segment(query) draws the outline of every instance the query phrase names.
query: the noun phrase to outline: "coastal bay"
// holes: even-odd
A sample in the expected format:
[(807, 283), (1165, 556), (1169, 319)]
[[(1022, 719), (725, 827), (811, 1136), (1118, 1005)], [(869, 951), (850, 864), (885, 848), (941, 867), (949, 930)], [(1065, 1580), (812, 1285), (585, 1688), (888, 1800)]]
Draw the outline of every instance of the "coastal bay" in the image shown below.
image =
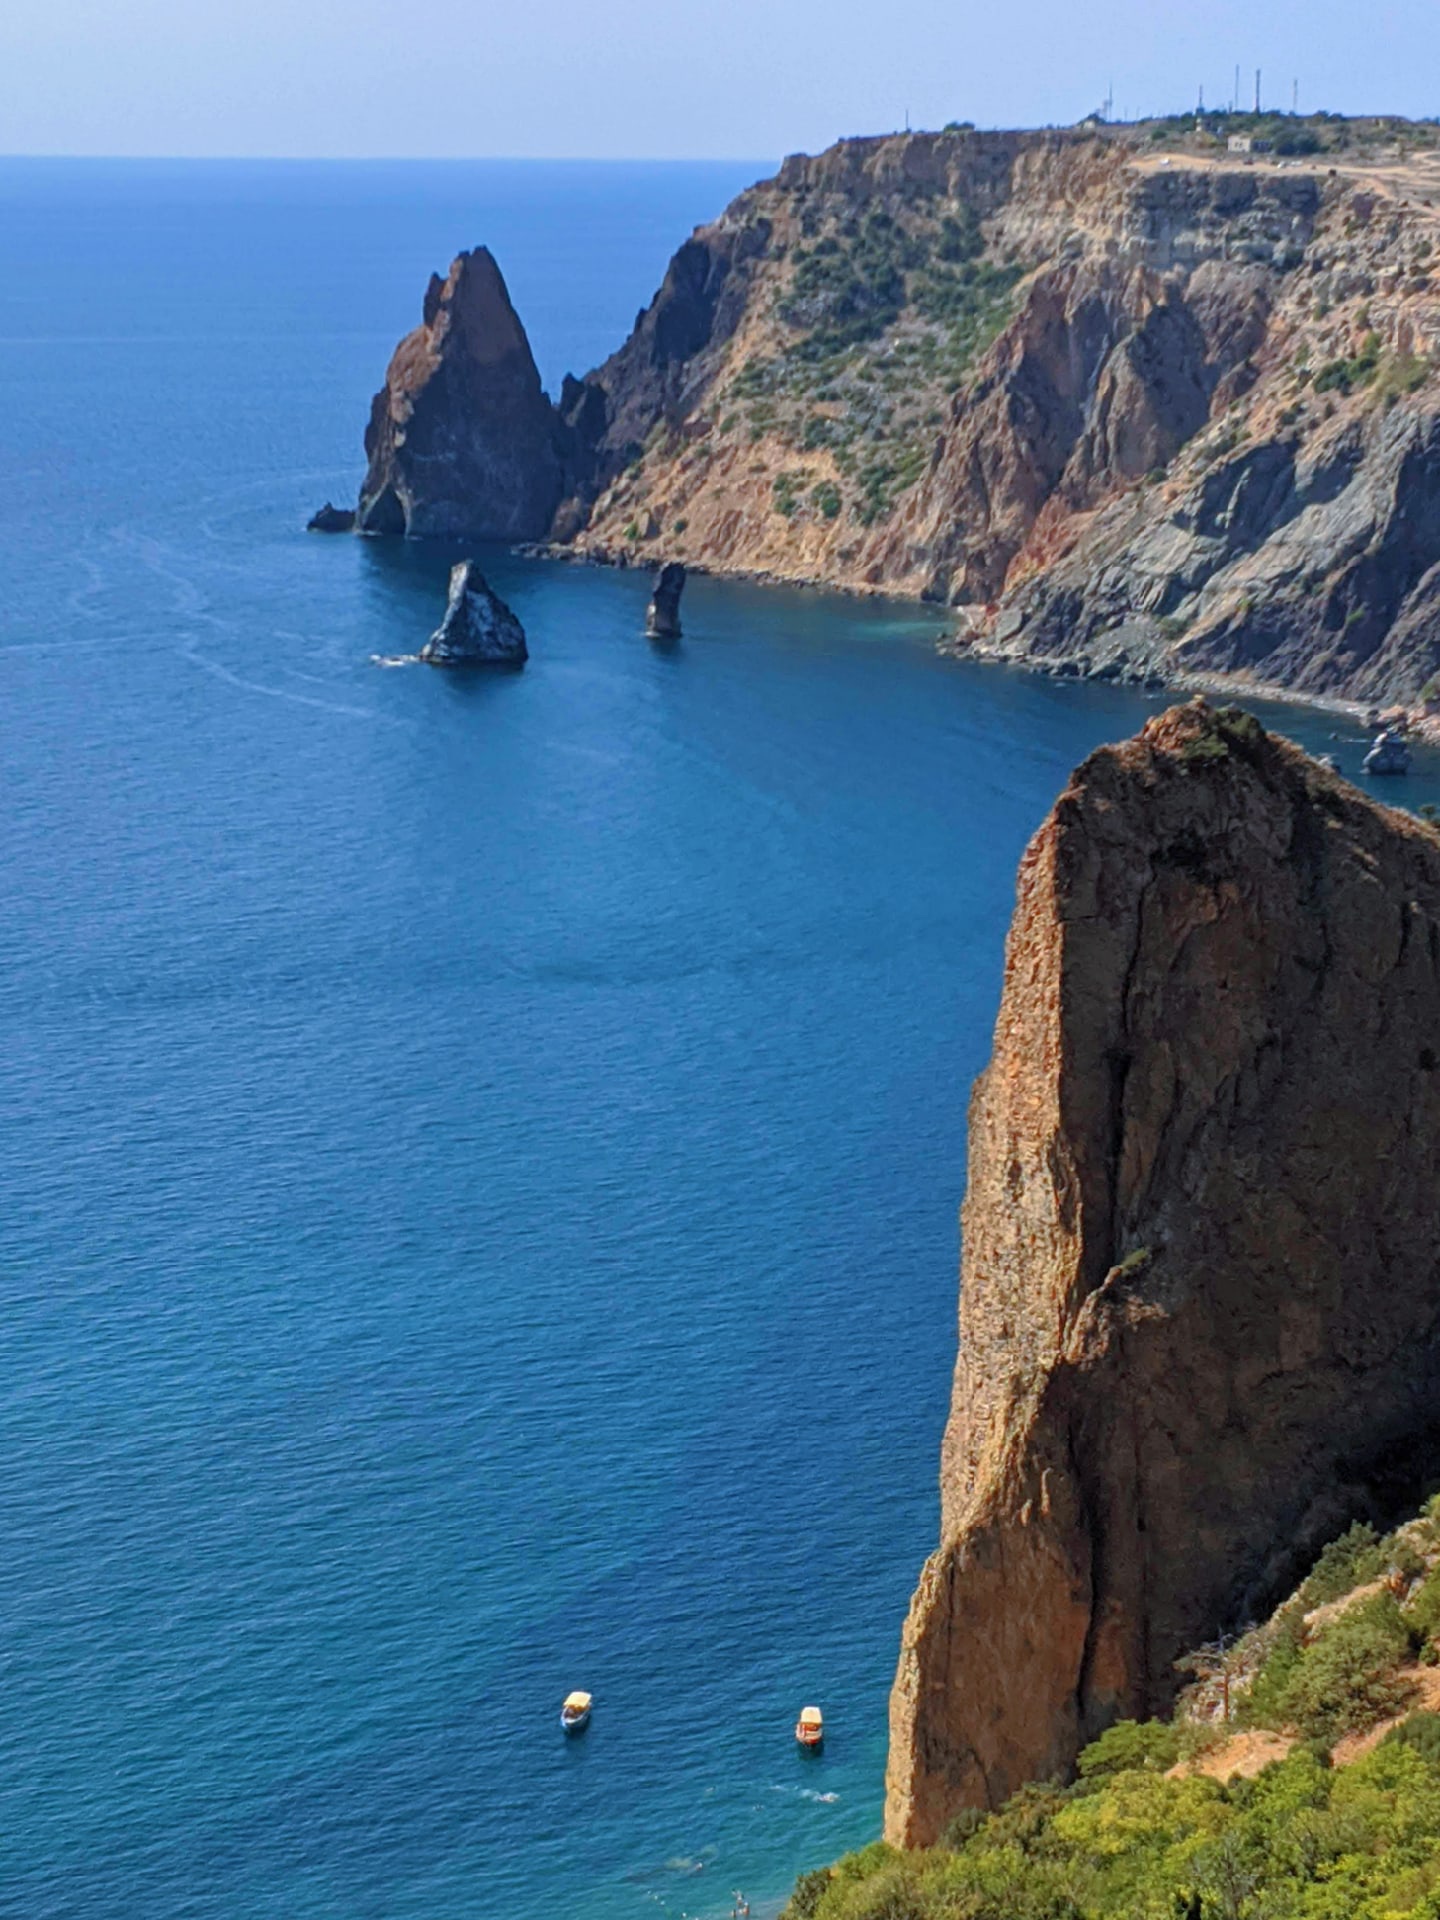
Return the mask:
[[(796, 1875), (875, 1835), (898, 1620), (935, 1525), (934, 1465), (950, 1372), (966, 1096), (989, 1047), (1018, 853), (1071, 767), (1094, 743), (1130, 734), (1165, 697), (938, 658), (939, 610), (694, 577), (673, 653), (644, 644), (648, 576), (483, 553), (483, 566), (530, 636), (525, 675), (481, 684), (372, 663), (416, 649), (439, 617), (454, 549), (307, 537), (314, 501), (353, 496), (361, 465), (354, 398), (373, 389), (428, 268), (480, 240), (502, 256), (548, 385), (609, 350), (684, 233), (765, 168), (155, 167), (5, 163), (0, 172), (6, 684), (4, 1003), (17, 1113), (2, 1171), (10, 1361), (1, 1430), (11, 1636), (0, 1757), (0, 1879), (28, 1915), (514, 1916), (724, 1915), (736, 1886), (773, 1907)], [(1330, 715), (1269, 709), (1267, 720), (1358, 769)], [(823, 1761), (794, 1753), (793, 1714), (812, 1695), (827, 1711)], [(594, 1689), (594, 1726), (567, 1746), (554, 1721), (570, 1686)], [(1394, 799), (1440, 801), (1440, 765), (1422, 749)], [(81, 261), (85, 296), (56, 298)]]

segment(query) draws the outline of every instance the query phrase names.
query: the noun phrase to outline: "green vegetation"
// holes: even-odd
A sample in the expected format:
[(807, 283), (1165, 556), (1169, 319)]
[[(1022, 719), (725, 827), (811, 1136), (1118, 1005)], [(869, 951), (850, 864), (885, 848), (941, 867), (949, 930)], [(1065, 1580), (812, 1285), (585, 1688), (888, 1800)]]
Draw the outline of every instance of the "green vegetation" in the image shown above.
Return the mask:
[(1155, 1257), (1154, 1248), (1142, 1247), (1131, 1251), (1118, 1262), (1113, 1270), (1114, 1274), (1127, 1279), (1134, 1278), (1149, 1268)]
[(1419, 389), (1431, 376), (1432, 362), (1411, 352), (1382, 350), (1379, 334), (1368, 332), (1355, 356), (1330, 360), (1314, 374), (1313, 386), (1316, 394), (1335, 390), (1347, 395), (1359, 387), (1373, 386), (1376, 397), (1391, 401)]
[(1225, 760), (1234, 748), (1243, 752), (1252, 750), (1259, 744), (1263, 731), (1254, 716), (1237, 707), (1228, 706), (1210, 711), (1206, 717), (1204, 729), (1181, 749), (1180, 758), (1183, 763), (1192, 765)]
[(964, 387), (974, 363), (1008, 319), (1021, 269), (987, 260), (979, 216), (970, 205), (918, 194), (895, 206), (813, 214), (805, 240), (792, 250), (790, 279), (777, 308), (783, 342), (775, 354), (752, 357), (730, 382), (729, 399), (742, 409), (751, 441), (774, 436), (803, 452), (830, 451), (841, 476), (840, 508), (865, 525), (881, 520), (926, 468), (949, 399)]
[[(1363, 1521), (1326, 1547), (1295, 1594), (1265, 1625), (1179, 1663), (1200, 1676), (1172, 1722), (1120, 1722), (1080, 1753), (1075, 1784), (1027, 1786), (996, 1813), (961, 1812), (935, 1848), (906, 1854), (877, 1843), (797, 1882), (785, 1920), (1440, 1920), (1440, 1712), (1406, 1712), (1414, 1652), (1440, 1629), (1440, 1503), (1437, 1498), (1417, 1521), (1383, 1538)], [(1214, 1723), (1223, 1701), (1235, 1705), (1238, 1725), (1283, 1733), (1294, 1744), (1254, 1778), (1213, 1779), (1183, 1763), (1230, 1731)], [(1335, 1741), (1394, 1720), (1378, 1744), (1347, 1765), (1331, 1764)], [(1215, 736), (1237, 727), (1233, 708)]]
[(1294, 1726), (1303, 1737), (1329, 1743), (1350, 1732), (1363, 1732), (1404, 1709), (1411, 1692), (1396, 1670), (1414, 1651), (1412, 1638), (1393, 1595), (1383, 1591), (1343, 1612), (1310, 1643), (1297, 1651), (1276, 1701), (1274, 1717), (1281, 1725)]
[(1227, 142), (1231, 135), (1245, 135), (1268, 146), (1276, 157), (1311, 156), (1330, 152), (1363, 155), (1370, 149), (1385, 148), (1415, 149), (1434, 146), (1440, 136), (1435, 121), (1408, 121), (1394, 116), (1352, 118), (1323, 111), (1304, 115), (1275, 112), (1209, 110), (1198, 114), (1192, 110), (1143, 122), (1138, 128), (1152, 144), (1200, 150)]
[(1143, 1766), (1083, 1779), (1072, 1789), (1028, 1788), (956, 1844), (907, 1855), (878, 1844), (846, 1857), (828, 1872), (804, 1876), (786, 1909), (786, 1920), (1430, 1920), (1440, 1913), (1440, 1762), (1430, 1756), (1421, 1737), (1389, 1739), (1353, 1767), (1333, 1771), (1303, 1746), (1253, 1780), (1222, 1784), (1200, 1776), (1176, 1778)]
[(803, 479), (802, 475), (785, 472), (777, 476), (772, 483), (772, 496), (775, 510), (788, 519), (793, 519), (799, 510), (800, 503), (798, 491)]
[(1367, 1523), (1355, 1522), (1346, 1533), (1325, 1547), (1299, 1590), (1297, 1597), (1303, 1610), (1309, 1610), (1334, 1601), (1379, 1576), (1385, 1564), (1385, 1550), (1375, 1529)]
[(1134, 1771), (1168, 1771), (1180, 1758), (1180, 1732), (1173, 1724), (1159, 1721), (1140, 1722), (1126, 1721), (1113, 1726), (1081, 1754), (1077, 1767), (1082, 1780), (1099, 1780), (1111, 1775)]
[(1432, 363), (1427, 359), (1409, 352), (1393, 352), (1383, 356), (1376, 378), (1376, 393), (1387, 400), (1416, 391), (1427, 381), (1432, 370)]

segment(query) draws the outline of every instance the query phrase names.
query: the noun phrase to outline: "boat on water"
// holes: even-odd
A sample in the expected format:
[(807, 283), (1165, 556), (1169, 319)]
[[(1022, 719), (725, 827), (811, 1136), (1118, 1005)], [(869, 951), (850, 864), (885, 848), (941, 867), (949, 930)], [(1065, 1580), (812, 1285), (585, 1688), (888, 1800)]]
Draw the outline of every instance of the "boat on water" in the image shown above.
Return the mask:
[(811, 1749), (819, 1748), (823, 1741), (823, 1717), (820, 1709), (816, 1706), (804, 1706), (801, 1711), (795, 1730), (796, 1741), (803, 1747)]
[(560, 1719), (562, 1728), (567, 1733), (577, 1733), (589, 1723), (593, 1704), (591, 1694), (583, 1691), (572, 1691), (566, 1698), (562, 1706)]

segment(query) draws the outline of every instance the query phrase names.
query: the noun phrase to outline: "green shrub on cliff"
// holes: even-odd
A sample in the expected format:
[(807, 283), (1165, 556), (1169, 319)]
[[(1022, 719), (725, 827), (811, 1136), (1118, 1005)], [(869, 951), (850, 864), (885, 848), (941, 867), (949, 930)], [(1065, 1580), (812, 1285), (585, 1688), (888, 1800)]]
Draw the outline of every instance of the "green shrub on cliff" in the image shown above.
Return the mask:
[[(1074, 1786), (1029, 1785), (994, 1814), (965, 1809), (952, 1819), (939, 1846), (908, 1854), (876, 1844), (800, 1881), (782, 1920), (1440, 1920), (1440, 1713), (1413, 1711), (1357, 1762), (1332, 1767), (1332, 1743), (1404, 1712), (1410, 1694), (1408, 1665), (1418, 1640), (1440, 1631), (1440, 1562), (1426, 1570), (1440, 1538), (1439, 1495), (1419, 1520), (1384, 1538), (1361, 1522), (1323, 1550), (1303, 1585), (1263, 1626), (1224, 1646), (1240, 1724), (1280, 1731), (1295, 1740), (1288, 1754), (1251, 1779), (1218, 1780), (1177, 1766), (1231, 1731), (1203, 1718), (1218, 1702), (1213, 1690), (1190, 1697), (1201, 1718), (1117, 1723), (1080, 1753)], [(1382, 1576), (1398, 1584), (1419, 1582), (1403, 1609), (1387, 1586), (1361, 1591)], [(1207, 1676), (1212, 1648), (1180, 1664)], [(1317, 1620), (1313, 1609), (1349, 1602)]]
[(1298, 1600), (1305, 1611), (1340, 1599), (1356, 1587), (1377, 1577), (1383, 1569), (1384, 1554), (1380, 1537), (1368, 1523), (1356, 1522), (1341, 1536), (1325, 1546), (1298, 1592)]
[(1411, 1747), (1432, 1765), (1440, 1769), (1440, 1713), (1421, 1710), (1409, 1714), (1404, 1721), (1386, 1735), (1384, 1744), (1398, 1743)]
[(785, 1920), (1435, 1920), (1440, 1914), (1440, 1768), (1423, 1739), (1395, 1737), (1352, 1766), (1333, 1772), (1302, 1747), (1255, 1778), (1222, 1784), (1199, 1775), (1179, 1779), (1143, 1769), (1122, 1771), (1068, 1791), (1030, 1790), (956, 1845), (906, 1855), (875, 1845), (799, 1882)]
[(1082, 1780), (1098, 1779), (1124, 1771), (1149, 1770), (1165, 1771), (1180, 1758), (1180, 1737), (1178, 1729), (1171, 1723), (1153, 1720), (1148, 1722), (1122, 1721), (1111, 1727), (1080, 1754), (1076, 1768)]
[(1411, 1651), (1411, 1637), (1393, 1595), (1382, 1592), (1342, 1613), (1301, 1652), (1280, 1701), (1280, 1722), (1290, 1722), (1308, 1738), (1333, 1741), (1348, 1732), (1362, 1731), (1404, 1708), (1410, 1692), (1395, 1670)]

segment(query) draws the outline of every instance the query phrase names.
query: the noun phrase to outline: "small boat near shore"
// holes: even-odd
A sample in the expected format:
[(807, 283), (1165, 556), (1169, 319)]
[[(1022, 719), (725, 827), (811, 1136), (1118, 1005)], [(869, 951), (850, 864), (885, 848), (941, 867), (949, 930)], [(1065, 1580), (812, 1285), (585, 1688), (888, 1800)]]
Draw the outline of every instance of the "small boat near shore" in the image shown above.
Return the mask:
[(560, 1723), (565, 1733), (576, 1733), (582, 1730), (590, 1720), (593, 1702), (591, 1694), (583, 1691), (573, 1691), (566, 1698), (561, 1708)]
[(812, 1750), (819, 1747), (823, 1741), (823, 1717), (820, 1709), (816, 1706), (804, 1706), (801, 1711), (795, 1730), (796, 1741), (803, 1747)]

